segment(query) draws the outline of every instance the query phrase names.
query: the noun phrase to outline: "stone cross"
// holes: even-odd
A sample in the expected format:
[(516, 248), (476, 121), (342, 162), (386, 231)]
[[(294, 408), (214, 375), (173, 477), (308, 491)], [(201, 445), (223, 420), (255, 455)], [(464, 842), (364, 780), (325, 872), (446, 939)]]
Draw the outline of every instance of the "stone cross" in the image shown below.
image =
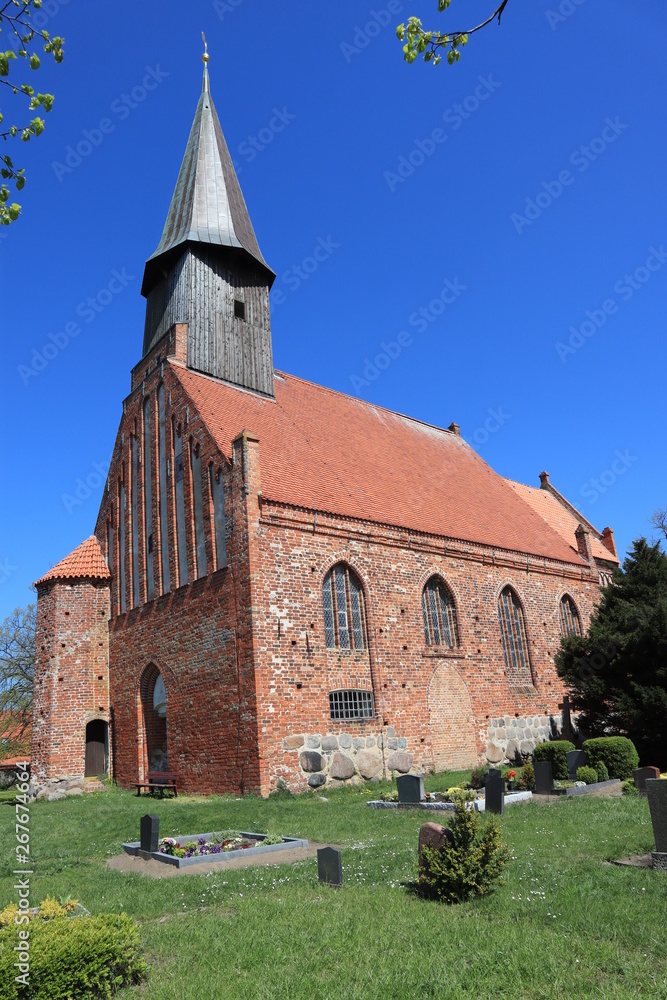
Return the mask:
[(342, 860), (342, 854), (340, 850), (328, 847), (318, 849), (317, 854), (319, 881), (328, 884), (340, 887), (343, 883)]
[(569, 695), (564, 695), (562, 702), (557, 706), (562, 712), (562, 734), (568, 734), (572, 732), (572, 727), (570, 711), (571, 709)]

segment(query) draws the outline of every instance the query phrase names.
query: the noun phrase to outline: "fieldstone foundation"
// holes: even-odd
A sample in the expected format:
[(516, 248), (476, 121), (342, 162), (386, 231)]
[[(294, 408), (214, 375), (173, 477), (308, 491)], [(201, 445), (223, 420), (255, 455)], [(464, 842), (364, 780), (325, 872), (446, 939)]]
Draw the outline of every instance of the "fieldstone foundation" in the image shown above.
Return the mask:
[(412, 773), (414, 755), (407, 751), (407, 738), (397, 736), (394, 727), (389, 727), (383, 732), (354, 736), (344, 733), (290, 735), (282, 740), (287, 774), (294, 775), (294, 782), (288, 782), (296, 788), (301, 788), (305, 785), (311, 788), (338, 787), (347, 783), (354, 784), (375, 779), (389, 779), (398, 774)]
[[(486, 758), (488, 762), (495, 764), (506, 762), (519, 762), (532, 754), (537, 744), (545, 742), (554, 737), (562, 735), (562, 719), (560, 715), (525, 717), (506, 716), (497, 718), (491, 718), (488, 725)], [(576, 718), (572, 716), (571, 722), (576, 736)]]

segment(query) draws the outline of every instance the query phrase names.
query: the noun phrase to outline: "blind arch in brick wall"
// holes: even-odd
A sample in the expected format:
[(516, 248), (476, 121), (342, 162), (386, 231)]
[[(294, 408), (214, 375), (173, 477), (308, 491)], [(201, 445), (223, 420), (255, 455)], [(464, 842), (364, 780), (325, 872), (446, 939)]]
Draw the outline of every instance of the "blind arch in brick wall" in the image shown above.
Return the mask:
[(471, 700), (466, 684), (458, 670), (444, 659), (435, 669), (430, 681), (428, 695), (429, 723), (433, 753), (433, 764), (436, 772), (447, 770), (461, 770), (473, 767), (478, 763), (478, 753), (475, 732), (475, 724)]

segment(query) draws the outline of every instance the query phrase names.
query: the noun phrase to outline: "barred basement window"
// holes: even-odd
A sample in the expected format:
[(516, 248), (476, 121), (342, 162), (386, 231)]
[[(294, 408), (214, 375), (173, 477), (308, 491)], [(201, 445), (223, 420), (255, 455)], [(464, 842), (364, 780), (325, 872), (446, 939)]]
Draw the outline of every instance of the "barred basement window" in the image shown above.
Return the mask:
[(427, 645), (445, 646), (451, 649), (458, 646), (458, 635), (455, 606), (452, 596), (445, 584), (438, 577), (433, 577), (427, 583), (422, 593), (422, 607), (424, 623), (425, 637)]
[(561, 628), (564, 638), (572, 635), (581, 636), (581, 627), (578, 612), (573, 600), (569, 595), (564, 595), (561, 600), (560, 605)]
[(333, 691), (329, 693), (330, 707), (330, 716), (332, 720), (348, 720), (369, 719), (373, 718), (373, 697), (370, 691), (352, 689)]
[(532, 677), (525, 628), (523, 611), (518, 597), (510, 587), (506, 587), (502, 592), (499, 599), (499, 611), (503, 646), (509, 683), (522, 686), (532, 684)]
[(360, 582), (354, 573), (341, 563), (329, 570), (323, 584), (323, 599), (326, 646), (332, 648), (363, 650), (366, 645), (366, 628), (363, 592)]

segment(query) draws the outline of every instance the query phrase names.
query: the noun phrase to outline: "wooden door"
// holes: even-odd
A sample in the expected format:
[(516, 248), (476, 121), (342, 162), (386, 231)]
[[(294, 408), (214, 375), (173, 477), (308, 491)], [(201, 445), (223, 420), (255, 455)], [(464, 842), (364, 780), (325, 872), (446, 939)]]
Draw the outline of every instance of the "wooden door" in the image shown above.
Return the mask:
[(106, 755), (104, 742), (89, 741), (86, 743), (85, 762), (85, 776), (87, 777), (99, 775), (105, 773), (105, 759)]

